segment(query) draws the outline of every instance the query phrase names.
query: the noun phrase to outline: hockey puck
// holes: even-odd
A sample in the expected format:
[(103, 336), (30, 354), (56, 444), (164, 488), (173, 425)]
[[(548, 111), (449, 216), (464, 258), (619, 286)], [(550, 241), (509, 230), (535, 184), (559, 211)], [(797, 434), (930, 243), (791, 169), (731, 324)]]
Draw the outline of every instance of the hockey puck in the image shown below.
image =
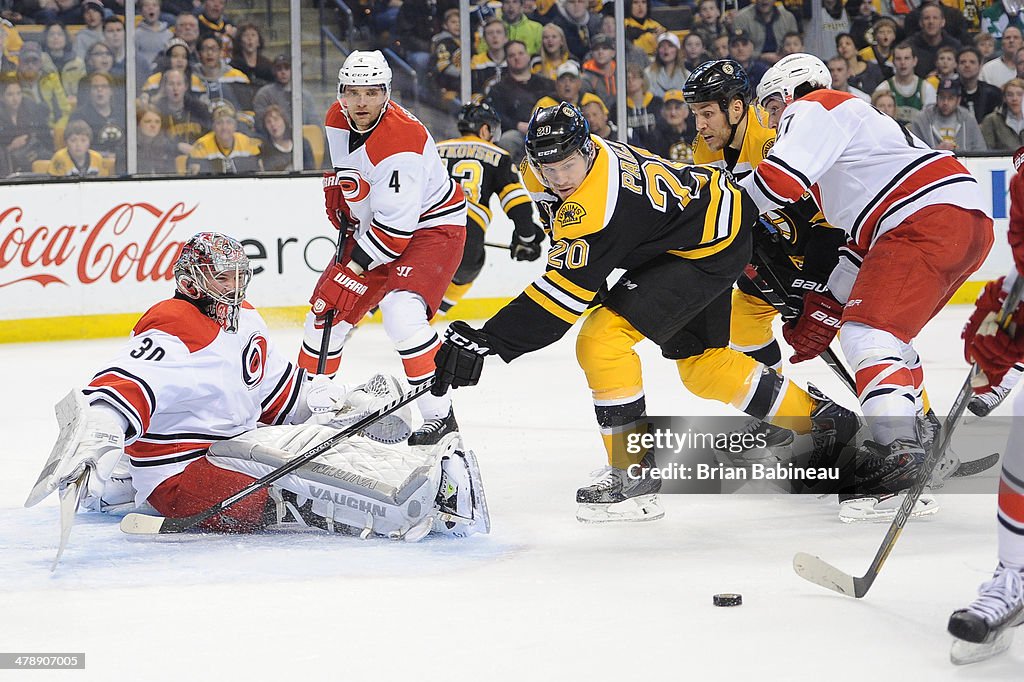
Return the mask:
[(742, 605), (742, 595), (735, 593), (721, 593), (713, 596), (713, 605), (720, 607), (729, 607)]

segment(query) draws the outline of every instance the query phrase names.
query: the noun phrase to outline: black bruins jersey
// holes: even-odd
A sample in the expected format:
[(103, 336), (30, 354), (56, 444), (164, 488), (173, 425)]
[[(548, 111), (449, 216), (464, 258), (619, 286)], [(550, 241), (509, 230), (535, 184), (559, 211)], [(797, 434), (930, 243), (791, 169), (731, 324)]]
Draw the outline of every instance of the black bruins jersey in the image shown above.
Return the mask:
[(580, 187), (565, 201), (560, 201), (525, 163), (521, 169), (526, 189), (540, 208), (540, 214), (553, 243), (548, 253), (546, 272), (482, 327), (494, 343), (494, 350), (506, 361), (555, 342), (582, 316), (613, 269), (633, 269), (668, 253), (682, 259), (701, 259), (721, 252), (732, 243), (756, 210), (728, 173), (709, 167), (691, 166), (662, 159), (642, 149), (590, 136), (598, 151), (590, 171)]
[(530, 198), (525, 189), (507, 151), (472, 134), (438, 143), (437, 150), (447, 166), (449, 175), (461, 184), (467, 200), (467, 220), (485, 232), (492, 218), (490, 203), (491, 197), (496, 194), (503, 210), (513, 222), (517, 233), (525, 237), (532, 237), (536, 228), (533, 223)]

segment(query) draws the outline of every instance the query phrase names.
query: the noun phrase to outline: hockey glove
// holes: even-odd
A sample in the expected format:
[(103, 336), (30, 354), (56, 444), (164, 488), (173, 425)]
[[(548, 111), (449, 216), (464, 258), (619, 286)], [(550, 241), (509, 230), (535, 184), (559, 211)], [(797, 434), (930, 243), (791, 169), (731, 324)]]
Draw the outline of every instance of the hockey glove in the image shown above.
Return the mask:
[(321, 275), (310, 300), (313, 313), (319, 317), (324, 315), (329, 310), (337, 310), (343, 317), (354, 309), (360, 297), (365, 294), (368, 288), (364, 279), (348, 267), (335, 263), (326, 269)]
[[(1019, 337), (1016, 333), (1012, 336), (998, 324), (997, 319), (1006, 295), (1002, 287), (1004, 278), (986, 284), (976, 303), (976, 307), (964, 328), (962, 335), (965, 345), (965, 359), (969, 362), (976, 362), (984, 374), (985, 383), (973, 386), (975, 393), (983, 393), (1000, 384), (1006, 373), (1014, 364), (1024, 358), (1024, 338)], [(1013, 316), (1013, 324), (1018, 329), (1024, 329), (1024, 308), (1019, 305)]]
[(815, 358), (827, 349), (840, 328), (843, 306), (831, 297), (815, 292), (809, 292), (804, 297), (802, 315), (793, 322), (783, 325), (783, 334), (787, 342), (795, 351), (789, 362), (798, 363)]
[(349, 208), (343, 194), (338, 175), (333, 172), (326, 172), (323, 178), (323, 188), (325, 196), (325, 204), (327, 216), (334, 227), (339, 230), (347, 229), (353, 225)]
[(445, 339), (434, 357), (436, 370), (434, 381), (431, 391), (435, 396), (443, 396), (451, 388), (477, 385), (486, 356), (494, 353), (489, 339), (483, 331), (474, 329), (462, 321), (454, 321), (445, 332)]
[(510, 255), (513, 260), (518, 261), (535, 261), (540, 257), (543, 247), (544, 233), (538, 226), (531, 224), (534, 228), (534, 232), (532, 236), (528, 237), (523, 237), (518, 231), (514, 231), (510, 245)]

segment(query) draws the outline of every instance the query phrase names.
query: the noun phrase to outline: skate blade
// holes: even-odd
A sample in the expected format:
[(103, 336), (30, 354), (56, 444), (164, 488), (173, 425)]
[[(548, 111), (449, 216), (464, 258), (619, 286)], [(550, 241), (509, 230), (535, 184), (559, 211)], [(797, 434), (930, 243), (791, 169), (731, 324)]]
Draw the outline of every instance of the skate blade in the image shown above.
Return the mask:
[(650, 494), (628, 499), (618, 503), (602, 504), (580, 504), (577, 511), (577, 519), (582, 523), (594, 524), (620, 522), (642, 522), (658, 520), (665, 515), (656, 494)]
[(989, 642), (976, 643), (954, 638), (950, 652), (950, 660), (955, 665), (966, 665), (986, 660), (1006, 651), (1012, 642), (1013, 636), (1013, 630), (1006, 628), (999, 632)]
[[(895, 506), (881, 508), (877, 508), (874, 502), (857, 500), (840, 502), (839, 518), (844, 523), (861, 523), (866, 522), (875, 523), (890, 522), (895, 518), (904, 497), (900, 495), (886, 501)], [(939, 511), (940, 506), (935, 498), (930, 495), (922, 495), (917, 501), (911, 514), (911, 518), (919, 518), (933, 515)]]

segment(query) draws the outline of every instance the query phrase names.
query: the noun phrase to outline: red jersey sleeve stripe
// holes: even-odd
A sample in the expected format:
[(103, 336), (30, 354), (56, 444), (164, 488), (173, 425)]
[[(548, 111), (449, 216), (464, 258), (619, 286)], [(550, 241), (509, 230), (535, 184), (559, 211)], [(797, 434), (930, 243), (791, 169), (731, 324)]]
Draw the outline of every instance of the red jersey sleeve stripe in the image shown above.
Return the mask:
[(803, 184), (799, 178), (780, 166), (775, 164), (769, 159), (765, 159), (756, 169), (755, 181), (760, 181), (759, 185), (766, 194), (784, 199), (784, 203), (794, 202), (803, 196), (808, 189), (807, 185)]

